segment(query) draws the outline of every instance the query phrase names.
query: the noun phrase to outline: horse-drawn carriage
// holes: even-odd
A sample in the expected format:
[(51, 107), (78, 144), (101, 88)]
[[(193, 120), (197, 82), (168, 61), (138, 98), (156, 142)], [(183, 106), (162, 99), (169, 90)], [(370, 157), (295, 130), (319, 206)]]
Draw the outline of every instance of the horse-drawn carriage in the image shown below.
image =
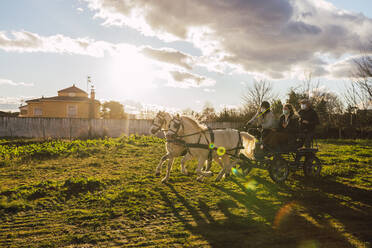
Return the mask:
[(312, 177), (317, 176), (320, 174), (322, 167), (320, 161), (316, 155), (318, 148), (317, 143), (314, 147), (314, 142), (312, 142), (311, 148), (302, 148), (304, 134), (300, 134), (296, 137), (296, 141), (293, 145), (272, 149), (268, 147), (263, 147), (262, 140), (256, 144), (255, 153), (255, 160), (247, 159), (242, 153), (239, 157), (238, 166), (244, 175), (248, 174), (252, 168), (267, 169), (272, 180), (278, 183), (284, 182), (287, 178), (290, 172), (302, 169), (306, 177)]
[[(161, 167), (165, 160), (169, 159), (166, 176), (161, 181), (166, 182), (169, 178), (170, 171), (175, 157), (181, 156), (185, 156), (181, 163), (181, 172), (187, 174), (184, 162), (193, 157), (198, 159), (198, 165), (196, 171), (198, 175), (198, 180), (211, 176), (212, 172), (208, 170), (213, 159), (220, 164), (222, 168), (216, 179), (218, 182), (224, 175), (228, 176), (233, 167), (245, 175), (249, 173), (252, 168), (268, 169), (270, 176), (275, 182), (280, 183), (284, 182), (287, 178), (291, 170), (303, 169), (305, 176), (315, 176), (320, 174), (321, 168), (320, 160), (316, 156), (317, 148), (300, 148), (301, 144), (301, 136), (296, 140), (300, 142), (294, 146), (274, 150), (267, 147), (262, 148), (262, 142), (254, 143), (257, 139), (252, 135), (247, 132), (233, 129), (212, 129), (201, 125), (191, 118), (184, 116), (178, 116), (172, 117), (167, 113), (159, 112), (155, 118), (151, 128), (151, 133), (155, 133), (162, 129), (167, 138), (166, 148), (168, 153), (162, 157), (156, 169), (156, 175), (160, 174)], [(203, 171), (202, 166), (206, 160), (208, 163), (207, 169)]]

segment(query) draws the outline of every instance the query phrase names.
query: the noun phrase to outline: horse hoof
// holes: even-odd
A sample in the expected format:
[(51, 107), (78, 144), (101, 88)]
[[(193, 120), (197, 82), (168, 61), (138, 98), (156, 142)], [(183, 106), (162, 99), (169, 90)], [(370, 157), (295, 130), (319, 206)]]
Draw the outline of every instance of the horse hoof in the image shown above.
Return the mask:
[(203, 177), (197, 177), (196, 181), (197, 180), (199, 182), (203, 182)]
[(182, 174), (187, 175), (188, 175), (188, 171), (183, 171)]
[(155, 175), (156, 176), (160, 176), (160, 172), (156, 172)]
[(210, 171), (206, 171), (204, 172), (205, 176), (210, 177), (214, 174)]
[(167, 183), (168, 181), (168, 179), (166, 178), (164, 178), (160, 181), (163, 183)]

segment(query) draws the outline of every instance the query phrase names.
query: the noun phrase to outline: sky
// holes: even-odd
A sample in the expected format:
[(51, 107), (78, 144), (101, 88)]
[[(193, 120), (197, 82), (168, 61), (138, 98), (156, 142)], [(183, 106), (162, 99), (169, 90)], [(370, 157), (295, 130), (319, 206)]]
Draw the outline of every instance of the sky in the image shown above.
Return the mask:
[(306, 75), (311, 74), (314, 81), (319, 81), (323, 89), (341, 95), (353, 66), (352, 61), (360, 56), (362, 52), (372, 52), (369, 43), (372, 39), (372, 0), (208, 0), (163, 0), (159, 1), (129, 0), (1, 0), (0, 5), (0, 110), (16, 110), (23, 100), (57, 95), (57, 91), (73, 84), (87, 91), (86, 83), (88, 74), (96, 90), (96, 96), (100, 101), (115, 100), (124, 103), (128, 111), (141, 107), (158, 108), (174, 111), (189, 108), (200, 111), (206, 102), (211, 103), (217, 110), (242, 106), (242, 93), (256, 80), (266, 80), (271, 82), (277, 95), (284, 100), (289, 88), (299, 86)]

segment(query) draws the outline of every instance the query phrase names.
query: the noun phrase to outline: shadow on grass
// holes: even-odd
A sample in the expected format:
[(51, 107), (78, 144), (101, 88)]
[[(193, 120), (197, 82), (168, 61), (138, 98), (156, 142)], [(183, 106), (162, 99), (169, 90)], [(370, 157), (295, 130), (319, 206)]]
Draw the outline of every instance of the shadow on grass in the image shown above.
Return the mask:
[(331, 225), (330, 228), (335, 229), (347, 236), (349, 242), (358, 247), (369, 247), (372, 243), (372, 234), (371, 236), (372, 224), (371, 220), (372, 218), (372, 190), (368, 190), (356, 187), (331, 180), (314, 180), (316, 181), (302, 179), (297, 176), (298, 179), (303, 181), (302, 185), (297, 191), (292, 193), (292, 199), (298, 201), (307, 208), (310, 215), (320, 223)]
[[(233, 177), (230, 181), (239, 187), (240, 192), (217, 184), (211, 186), (225, 194), (230, 198), (218, 200), (216, 207), (211, 207), (199, 198), (197, 206), (192, 204), (171, 185), (167, 184), (171, 192), (176, 198), (172, 200), (164, 190), (159, 193), (176, 218), (183, 224), (186, 229), (195, 235), (200, 236), (212, 247), (338, 247), (368, 247), (369, 238), (366, 233), (371, 229), (369, 225), (363, 232), (363, 227), (348, 223), (349, 218), (355, 218), (359, 212), (347, 207), (341, 206), (339, 200), (327, 198), (325, 194), (313, 189), (296, 191), (287, 186), (279, 186), (258, 177), (253, 178), (266, 189), (275, 199), (261, 199), (252, 191), (247, 189), (242, 182)], [(180, 202), (186, 210), (186, 214), (174, 206)], [(340, 223), (344, 224), (344, 229), (337, 228), (333, 223)], [(224, 217), (215, 218), (216, 213)], [(191, 214), (192, 220), (186, 217)], [(352, 236), (359, 231), (360, 235)], [(362, 217), (370, 217), (369, 213)], [(339, 189), (343, 192), (347, 188)], [(366, 224), (366, 218), (362, 221)], [(284, 192), (289, 194), (282, 194)]]
[[(218, 202), (217, 206), (227, 219), (221, 220), (216, 220), (213, 216), (212, 211), (206, 203), (199, 199), (197, 207), (192, 206), (173, 186), (168, 184), (167, 186), (176, 197), (177, 201), (171, 199), (166, 192), (160, 190), (160, 194), (166, 204), (171, 210), (174, 216), (181, 222), (187, 230), (196, 235), (201, 235), (208, 243), (211, 247), (242, 247), (242, 242), (245, 243), (248, 237), (255, 234), (259, 229), (261, 233), (266, 233), (270, 230), (267, 226), (258, 224), (246, 216), (241, 217), (232, 213), (231, 208), (236, 208), (237, 206), (235, 202), (231, 200), (222, 200)], [(180, 201), (187, 211), (185, 216), (175, 206)], [(186, 216), (191, 215), (193, 221), (188, 220)], [(250, 247), (248, 244), (243, 247)]]

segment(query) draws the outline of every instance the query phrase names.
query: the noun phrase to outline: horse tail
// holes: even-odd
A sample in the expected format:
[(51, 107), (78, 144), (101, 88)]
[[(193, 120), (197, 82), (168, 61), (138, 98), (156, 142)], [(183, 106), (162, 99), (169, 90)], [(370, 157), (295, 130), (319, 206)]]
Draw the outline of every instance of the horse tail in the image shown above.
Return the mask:
[(246, 132), (241, 132), (240, 134), (241, 136), (244, 149), (241, 150), (241, 154), (242, 153), (248, 158), (253, 160), (254, 158), (254, 150), (256, 141), (255, 137)]

